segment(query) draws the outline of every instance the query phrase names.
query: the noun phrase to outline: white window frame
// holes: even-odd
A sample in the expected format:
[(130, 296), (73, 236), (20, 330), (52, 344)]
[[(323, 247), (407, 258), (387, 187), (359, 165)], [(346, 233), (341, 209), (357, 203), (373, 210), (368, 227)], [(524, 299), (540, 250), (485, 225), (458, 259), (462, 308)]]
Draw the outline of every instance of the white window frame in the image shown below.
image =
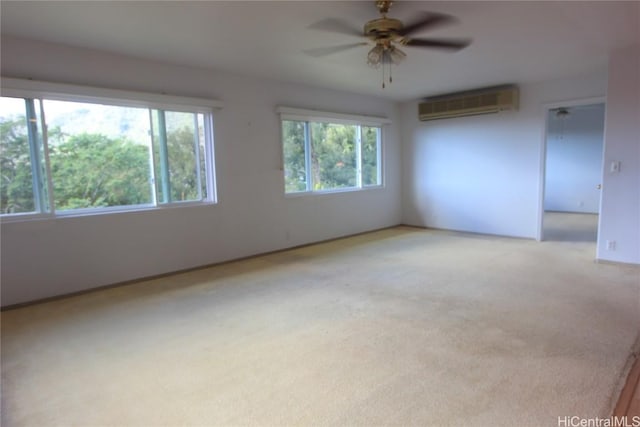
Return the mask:
[[(384, 188), (384, 158), (382, 154), (384, 146), (383, 136), (384, 130), (384, 125), (392, 123), (390, 119), (383, 117), (337, 113), (281, 106), (275, 109), (280, 117), (280, 133), (282, 129), (282, 121), (297, 121), (305, 123), (305, 159), (307, 186), (307, 190), (292, 192), (286, 192), (286, 185), (284, 179), (284, 150), (281, 150), (281, 170), (283, 174), (283, 187), (285, 197), (293, 197), (361, 191), (365, 191)], [(344, 188), (317, 190), (312, 189), (310, 168), (311, 144), (309, 136), (309, 122), (339, 124), (356, 126), (356, 174), (356, 186)], [(377, 165), (378, 181), (377, 185), (362, 186), (361, 126), (378, 128)], [(281, 132), (280, 138), (281, 144), (283, 136)]]
[[(34, 212), (7, 214), (0, 215), (0, 222), (7, 222), (118, 213), (123, 212), (170, 209), (180, 207), (210, 205), (217, 203), (217, 193), (215, 171), (214, 132), (214, 112), (224, 107), (221, 101), (210, 99), (121, 90), (2, 77), (0, 81), (0, 96), (17, 98), (36, 99), (40, 101), (41, 126), (44, 149), (49, 212)], [(184, 112), (204, 115), (205, 137), (205, 154), (207, 198), (195, 201), (178, 201), (166, 203), (158, 203), (155, 199), (156, 188), (152, 203), (136, 205), (93, 208), (83, 208), (60, 211), (56, 211), (53, 201), (53, 184), (49, 167), (46, 121), (43, 109), (43, 100), (92, 103), (116, 106), (163, 110), (175, 112)]]

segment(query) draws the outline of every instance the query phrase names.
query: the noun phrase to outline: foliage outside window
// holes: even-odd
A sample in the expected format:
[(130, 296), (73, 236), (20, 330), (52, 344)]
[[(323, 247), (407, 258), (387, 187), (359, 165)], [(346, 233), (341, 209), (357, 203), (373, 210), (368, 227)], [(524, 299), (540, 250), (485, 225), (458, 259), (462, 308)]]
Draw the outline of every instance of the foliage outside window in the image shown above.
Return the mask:
[(28, 97), (15, 97), (1, 96), (0, 102), (0, 213), (4, 216), (15, 214), (83, 213), (210, 201), (214, 201), (211, 112), (179, 111), (103, 103)]
[(330, 121), (310, 120), (295, 120), (282, 117), (282, 134), (285, 188), (286, 193), (337, 191), (377, 186), (381, 186), (381, 127), (356, 124), (334, 123)]

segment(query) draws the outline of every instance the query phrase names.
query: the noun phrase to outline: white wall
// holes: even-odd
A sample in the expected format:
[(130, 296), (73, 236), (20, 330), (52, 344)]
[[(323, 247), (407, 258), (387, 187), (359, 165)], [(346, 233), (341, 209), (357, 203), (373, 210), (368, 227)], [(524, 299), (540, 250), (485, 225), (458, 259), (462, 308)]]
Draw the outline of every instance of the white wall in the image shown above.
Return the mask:
[(548, 118), (548, 127), (546, 147), (545, 192), (544, 209), (550, 211), (564, 212), (599, 213), (600, 191), (596, 188), (601, 182), (602, 176), (604, 125), (604, 103), (596, 105), (578, 106), (570, 108), (570, 114), (562, 118), (558, 118), (553, 110), (549, 111)]
[[(598, 240), (598, 259), (640, 264), (640, 44), (636, 46), (614, 52), (609, 59), (604, 155), (604, 168), (602, 202), (600, 214), (600, 224)], [(612, 161), (621, 161), (620, 173), (610, 173), (609, 168)], [(607, 250), (607, 241), (616, 241), (615, 250)]]
[(215, 147), (219, 204), (212, 206), (183, 208), (1, 224), (2, 306), (9, 305), (208, 264), (394, 225), (401, 221), (400, 180), (400, 151), (398, 127), (394, 124), (384, 126), (385, 188), (366, 191), (292, 198), (284, 198), (281, 164), (280, 124), (274, 108), (279, 105), (355, 114), (385, 116), (396, 122), (396, 108), (393, 103), (377, 98), (243, 77), (147, 61), (104, 53), (18, 39), (2, 37), (2, 72), (3, 76), (189, 96), (210, 97), (223, 101), (224, 107), (215, 117)]
[(403, 138), (403, 221), (408, 224), (427, 227), (531, 238), (538, 237), (542, 176), (543, 144), (546, 109), (543, 105), (561, 101), (604, 96), (606, 89), (606, 70), (597, 73), (565, 79), (520, 86), (520, 111), (488, 115), (423, 122), (417, 119), (418, 100), (401, 104), (401, 130)]

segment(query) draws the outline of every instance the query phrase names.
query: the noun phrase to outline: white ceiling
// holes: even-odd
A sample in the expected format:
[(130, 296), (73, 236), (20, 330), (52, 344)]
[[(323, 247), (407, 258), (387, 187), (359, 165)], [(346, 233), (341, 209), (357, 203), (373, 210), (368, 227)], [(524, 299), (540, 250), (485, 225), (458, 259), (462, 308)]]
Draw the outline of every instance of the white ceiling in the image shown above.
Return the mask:
[(499, 84), (534, 82), (591, 72), (605, 69), (609, 52), (613, 49), (640, 42), (640, 2), (579, 1), (515, 2), (455, 1), (439, 2), (396, 1), (388, 15), (408, 22), (421, 11), (432, 11), (450, 14), (458, 18), (457, 24), (414, 35), (418, 37), (437, 37), (472, 38), (473, 42), (468, 48), (455, 53), (406, 47), (407, 60), (393, 69), (394, 82), (383, 90), (381, 86), (381, 72), (366, 66), (366, 46), (316, 59), (304, 53), (306, 49), (357, 42), (359, 38), (308, 28), (324, 18), (339, 18), (360, 29), (366, 21), (378, 17), (373, 1), (198, 1), (120, 1), (31, 2), (3, 0), (0, 5), (2, 34), (101, 50), (160, 61), (381, 96), (396, 100), (408, 100), (445, 92)]

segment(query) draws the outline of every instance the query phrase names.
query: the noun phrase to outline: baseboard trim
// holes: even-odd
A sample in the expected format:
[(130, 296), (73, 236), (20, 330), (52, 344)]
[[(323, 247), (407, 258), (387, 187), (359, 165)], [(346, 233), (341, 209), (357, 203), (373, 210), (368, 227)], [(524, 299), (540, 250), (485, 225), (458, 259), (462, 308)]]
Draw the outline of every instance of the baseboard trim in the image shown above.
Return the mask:
[(147, 281), (200, 270), (256, 258), (306, 247), (359, 236), (390, 229), (404, 226), (402, 223), (390, 226), (322, 240), (269, 251), (232, 259), (174, 271), (160, 274), (147, 276), (130, 280), (90, 288), (78, 291), (38, 299), (4, 306), (0, 307), (0, 312), (23, 308), (87, 294), (120, 287), (127, 286)]
[(607, 260), (596, 258), (595, 261), (596, 263), (608, 265), (629, 266), (636, 267), (640, 266), (640, 263), (627, 262), (619, 261), (615, 261)]

